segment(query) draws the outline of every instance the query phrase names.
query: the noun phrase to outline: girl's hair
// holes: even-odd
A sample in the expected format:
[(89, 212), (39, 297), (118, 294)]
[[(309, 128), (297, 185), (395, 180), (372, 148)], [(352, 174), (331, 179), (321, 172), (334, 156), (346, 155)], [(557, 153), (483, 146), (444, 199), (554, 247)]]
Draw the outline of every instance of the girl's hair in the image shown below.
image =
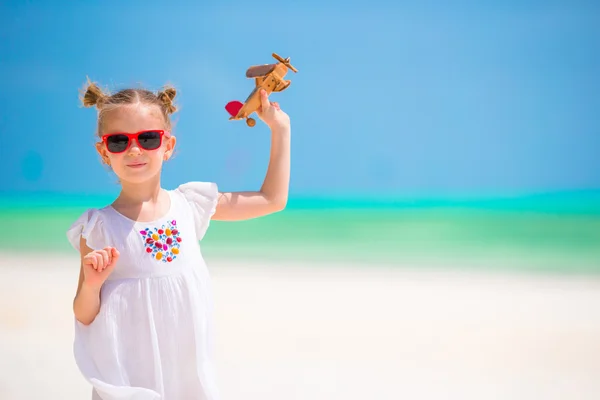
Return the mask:
[(121, 106), (141, 104), (146, 105), (156, 105), (161, 112), (165, 125), (169, 131), (173, 128), (169, 116), (178, 110), (173, 102), (177, 92), (173, 87), (167, 85), (161, 91), (154, 93), (146, 89), (136, 88), (130, 88), (121, 90), (116, 93), (112, 94), (105, 92), (99, 87), (97, 83), (92, 82), (88, 79), (87, 86), (83, 92), (81, 100), (84, 107), (90, 107), (95, 106), (98, 110), (98, 130), (97, 134), (101, 136), (105, 114)]

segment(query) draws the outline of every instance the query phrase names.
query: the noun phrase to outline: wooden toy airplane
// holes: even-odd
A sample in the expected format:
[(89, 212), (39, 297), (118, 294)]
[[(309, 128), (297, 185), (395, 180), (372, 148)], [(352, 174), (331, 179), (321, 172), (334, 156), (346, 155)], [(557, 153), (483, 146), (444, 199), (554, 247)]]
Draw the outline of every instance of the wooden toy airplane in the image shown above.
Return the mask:
[(261, 107), (260, 90), (265, 89), (267, 93), (284, 91), (291, 84), (291, 80), (283, 80), (289, 68), (296, 74), (298, 70), (290, 64), (290, 58), (283, 59), (275, 53), (271, 55), (280, 62), (279, 63), (252, 66), (247, 69), (246, 74), (246, 78), (255, 78), (255, 87), (244, 103), (237, 101), (231, 101), (225, 107), (231, 116), (228, 120), (237, 120), (245, 118), (248, 126), (253, 127), (256, 123), (255, 119), (248, 117)]

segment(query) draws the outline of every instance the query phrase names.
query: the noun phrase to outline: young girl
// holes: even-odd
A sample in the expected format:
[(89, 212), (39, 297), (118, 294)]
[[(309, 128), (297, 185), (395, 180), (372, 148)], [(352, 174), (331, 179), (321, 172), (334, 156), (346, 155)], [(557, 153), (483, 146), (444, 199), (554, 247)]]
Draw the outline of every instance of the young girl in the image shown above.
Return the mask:
[(212, 355), (211, 320), (212, 299), (208, 273), (198, 243), (204, 236), (211, 219), (232, 221), (259, 217), (282, 210), (287, 202), (290, 167), (290, 119), (277, 104), (269, 101), (266, 93), (261, 93), (262, 106), (257, 115), (271, 130), (272, 140), (269, 166), (260, 192), (219, 193), (216, 184), (205, 182), (186, 182), (173, 190), (166, 190), (161, 187), (162, 164), (172, 156), (177, 141), (172, 132), (170, 116), (176, 109), (173, 103), (176, 93), (172, 87), (156, 93), (141, 89), (127, 89), (111, 95), (103, 93), (96, 84), (90, 82), (83, 97), (83, 105), (98, 108), (97, 151), (118, 177), (122, 191), (112, 204), (103, 208), (87, 210), (68, 230), (67, 237), (81, 255), (80, 275), (73, 306), (75, 321), (74, 355), (80, 371), (93, 386), (92, 399), (113, 400), (210, 400), (218, 398)]

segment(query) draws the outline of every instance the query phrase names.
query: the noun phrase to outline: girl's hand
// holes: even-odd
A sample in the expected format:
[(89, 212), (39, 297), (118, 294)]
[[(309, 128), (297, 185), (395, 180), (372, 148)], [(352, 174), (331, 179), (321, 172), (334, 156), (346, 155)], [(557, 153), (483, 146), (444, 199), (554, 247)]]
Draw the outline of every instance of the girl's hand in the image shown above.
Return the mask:
[(290, 118), (286, 113), (282, 111), (278, 103), (269, 101), (268, 95), (264, 89), (261, 89), (260, 95), (261, 97), (261, 107), (257, 110), (257, 114), (260, 119), (268, 125), (271, 130), (281, 129), (286, 130), (290, 130)]
[(115, 265), (119, 258), (120, 254), (116, 248), (110, 247), (106, 247), (101, 250), (96, 250), (89, 253), (83, 258), (83, 263), (84, 281), (86, 285), (99, 290), (114, 268)]

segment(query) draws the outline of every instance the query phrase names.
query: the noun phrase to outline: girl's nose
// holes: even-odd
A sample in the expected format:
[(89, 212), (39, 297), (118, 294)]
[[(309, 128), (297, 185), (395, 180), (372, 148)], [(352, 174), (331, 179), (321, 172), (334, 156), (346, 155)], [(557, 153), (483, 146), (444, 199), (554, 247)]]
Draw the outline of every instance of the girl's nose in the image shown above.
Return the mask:
[(128, 153), (131, 155), (137, 155), (141, 153), (141, 150), (137, 142), (138, 141), (133, 140), (128, 150)]

